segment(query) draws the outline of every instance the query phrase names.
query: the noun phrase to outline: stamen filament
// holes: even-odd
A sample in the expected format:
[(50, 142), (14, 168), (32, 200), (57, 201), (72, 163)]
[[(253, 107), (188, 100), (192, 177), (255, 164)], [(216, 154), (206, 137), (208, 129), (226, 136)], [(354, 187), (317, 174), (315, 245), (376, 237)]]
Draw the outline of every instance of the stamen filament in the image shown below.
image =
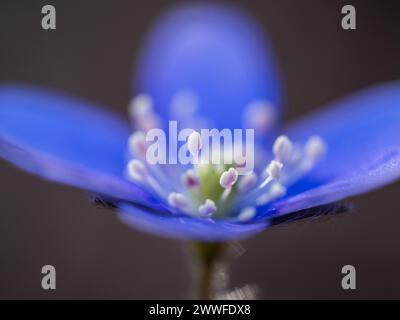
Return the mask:
[(174, 208), (180, 209), (184, 209), (188, 206), (188, 202), (184, 195), (180, 193), (172, 192), (168, 195), (168, 203)]
[(129, 143), (129, 148), (132, 154), (136, 157), (143, 159), (145, 159), (147, 150), (146, 139), (145, 134), (141, 131), (135, 131), (129, 138), (128, 145)]
[(255, 207), (246, 207), (242, 209), (237, 217), (237, 220), (243, 222), (249, 221), (250, 220), (255, 216), (256, 212), (256, 211)]
[(277, 182), (273, 184), (272, 185), (270, 189), (269, 189), (267, 193), (259, 197), (256, 201), (257, 206), (261, 206), (266, 204), (283, 196), (286, 192), (286, 188), (279, 183)]
[(199, 186), (199, 179), (197, 175), (193, 169), (188, 169), (183, 175), (182, 173), (181, 179), (182, 183), (186, 188), (191, 189), (197, 189)]
[(242, 176), (239, 180), (238, 184), (238, 188), (241, 193), (247, 192), (248, 191), (256, 185), (257, 181), (257, 176), (254, 172), (250, 173), (250, 174)]
[(268, 166), (266, 170), (267, 174), (268, 174), (265, 180), (259, 185), (258, 189), (262, 189), (263, 188), (272, 181), (275, 180), (279, 180), (281, 175), (281, 171), (283, 167), (283, 164), (275, 160), (272, 160)]
[(217, 210), (217, 208), (214, 202), (215, 201), (209, 200), (211, 199), (206, 199), (205, 203), (202, 205), (200, 205), (198, 210), (199, 214), (203, 217), (209, 217), (213, 215)]
[(273, 146), (273, 151), (276, 160), (282, 163), (285, 161), (287, 161), (290, 157), (292, 153), (293, 147), (292, 143), (287, 136), (283, 135), (280, 135), (276, 140)]

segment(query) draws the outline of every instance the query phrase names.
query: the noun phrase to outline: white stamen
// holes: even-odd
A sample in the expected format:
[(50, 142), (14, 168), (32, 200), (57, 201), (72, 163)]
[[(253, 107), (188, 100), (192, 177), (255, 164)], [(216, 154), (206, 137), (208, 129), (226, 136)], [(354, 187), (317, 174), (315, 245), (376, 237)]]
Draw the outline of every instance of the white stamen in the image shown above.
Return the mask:
[(173, 208), (184, 209), (188, 204), (187, 200), (184, 195), (180, 193), (173, 192), (168, 195), (168, 202)]
[(322, 138), (319, 136), (315, 135), (310, 137), (306, 143), (305, 147), (305, 151), (306, 157), (314, 161), (318, 160), (323, 156), (324, 156), (327, 150), (327, 148), (326, 144)]
[(201, 216), (205, 217), (209, 217), (214, 213), (216, 212), (217, 208), (213, 200), (207, 199), (203, 205), (200, 205), (198, 211)]
[(139, 94), (131, 100), (131, 101), (128, 108), (129, 108), (129, 113), (132, 118), (142, 118), (152, 113), (153, 105), (153, 101), (151, 97), (149, 95), (145, 94)]
[(254, 187), (257, 181), (257, 175), (253, 172), (248, 175), (245, 175), (240, 178), (238, 184), (238, 189), (242, 192), (246, 192), (252, 188), (253, 187)]
[(271, 195), (273, 199), (281, 197), (286, 194), (286, 188), (279, 183), (274, 183), (271, 187), (270, 192)]
[(292, 151), (290, 158), (288, 161), (289, 164), (293, 166), (294, 165), (296, 165), (300, 163), (303, 157), (303, 148), (299, 145), (294, 145)]
[(240, 212), (237, 218), (239, 221), (243, 222), (251, 220), (255, 216), (256, 212), (256, 209), (253, 207), (244, 207)]
[(129, 137), (129, 141), (128, 142), (131, 153), (136, 156), (144, 158), (146, 155), (147, 148), (146, 141), (146, 137), (144, 133), (140, 131), (136, 131)]
[(260, 206), (260, 205), (264, 205), (269, 202), (277, 199), (285, 195), (287, 190), (286, 188), (279, 183), (273, 183), (267, 193), (261, 196), (256, 200), (256, 204)]
[(127, 173), (128, 177), (134, 181), (144, 184), (149, 187), (157, 194), (161, 197), (167, 197), (167, 193), (164, 188), (161, 187), (159, 183), (150, 173), (145, 165), (141, 160), (133, 159), (128, 162), (127, 167)]
[(278, 161), (274, 160), (272, 160), (266, 169), (267, 176), (264, 181), (260, 184), (258, 188), (261, 189), (265, 187), (266, 185), (275, 180), (279, 180), (283, 166), (283, 164)]
[(268, 166), (266, 172), (267, 170), (268, 176), (272, 179), (279, 180), (282, 171), (283, 165), (281, 162), (274, 160), (272, 160)]
[(199, 179), (194, 170), (190, 169), (183, 174), (182, 173), (181, 179), (182, 183), (186, 188), (193, 189), (198, 187), (199, 185)]
[(236, 182), (238, 178), (238, 173), (236, 169), (232, 168), (230, 168), (230, 169), (222, 173), (221, 177), (220, 178), (220, 184), (224, 189), (228, 189), (232, 187)]
[(197, 132), (195, 131), (189, 135), (187, 142), (188, 149), (192, 156), (198, 156), (198, 154), (202, 146), (201, 135)]
[(276, 110), (272, 104), (267, 101), (261, 100), (251, 102), (246, 108), (245, 113), (245, 123), (246, 127), (254, 129), (260, 133), (264, 133), (268, 131), (276, 122), (277, 118), (277, 114)]
[(139, 160), (135, 159), (131, 160), (130, 160), (127, 166), (128, 172), (129, 177), (136, 181), (138, 181), (142, 182), (148, 179), (148, 172), (144, 164)]
[(161, 122), (159, 117), (153, 110), (153, 101), (151, 97), (145, 94), (140, 94), (132, 99), (128, 107), (130, 116), (134, 123), (137, 128), (146, 132), (156, 127), (159, 127)]
[(268, 166), (266, 170), (269, 177), (276, 180), (279, 180), (283, 166), (284, 165), (280, 162), (275, 160), (272, 160)]
[(288, 137), (284, 135), (280, 135), (276, 140), (273, 146), (273, 152), (277, 161), (282, 162), (287, 161), (290, 157), (292, 153), (293, 147), (292, 143)]
[(220, 205), (223, 205), (231, 193), (232, 189), (233, 188), (226, 188), (223, 192), (220, 197)]

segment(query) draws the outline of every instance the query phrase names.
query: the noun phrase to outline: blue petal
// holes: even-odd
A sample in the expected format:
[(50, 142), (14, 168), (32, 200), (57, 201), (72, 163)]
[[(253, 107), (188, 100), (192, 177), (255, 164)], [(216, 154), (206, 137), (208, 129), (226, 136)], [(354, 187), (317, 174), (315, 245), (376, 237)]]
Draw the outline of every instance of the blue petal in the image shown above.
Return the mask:
[[(303, 181), (303, 191), (278, 203), (275, 208), (281, 214), (287, 213), (336, 201), (381, 187), (400, 178), (400, 81), (370, 88), (333, 104), (313, 115), (289, 126), (287, 132), (295, 140), (303, 141), (313, 134), (317, 134), (323, 137), (327, 143), (329, 148), (327, 156), (316, 169), (310, 177)], [(310, 190), (304, 190), (312, 186)]]
[(200, 99), (200, 117), (209, 119), (216, 128), (241, 128), (243, 108), (251, 101), (258, 99), (266, 99), (276, 106), (281, 104), (279, 80), (277, 69), (271, 49), (264, 36), (252, 19), (238, 9), (226, 6), (207, 4), (192, 4), (179, 7), (169, 12), (161, 18), (146, 38), (139, 57), (135, 91), (147, 93), (154, 97), (157, 110), (165, 120), (171, 119), (169, 107), (173, 96), (183, 90), (193, 91)]
[(184, 239), (208, 242), (219, 242), (245, 238), (264, 230), (267, 226), (267, 222), (248, 223), (250, 224), (218, 220), (196, 218), (187, 216), (174, 216), (171, 214), (163, 214), (153, 213), (128, 204), (121, 204), (120, 209), (119, 218), (125, 223), (135, 228), (154, 235), (178, 239)]
[(81, 101), (65, 95), (29, 86), (15, 85), (1, 85), (0, 90), (0, 156), (6, 159), (24, 170), (48, 179), (109, 196), (134, 201), (141, 199), (145, 200), (149, 197), (137, 187), (123, 178), (125, 162), (124, 157), (127, 138), (129, 134), (129, 126), (113, 114), (106, 112), (87, 102)]

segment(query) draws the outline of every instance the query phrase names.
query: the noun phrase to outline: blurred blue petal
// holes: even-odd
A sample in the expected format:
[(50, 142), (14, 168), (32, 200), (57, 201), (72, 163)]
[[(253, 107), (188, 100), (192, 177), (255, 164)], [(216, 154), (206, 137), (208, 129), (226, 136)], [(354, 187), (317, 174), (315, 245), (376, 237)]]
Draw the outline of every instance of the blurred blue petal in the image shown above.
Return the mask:
[(109, 196), (135, 201), (139, 199), (146, 200), (146, 194), (123, 178), (125, 164), (124, 157), (126, 142), (130, 131), (127, 124), (114, 115), (102, 110), (91, 104), (60, 93), (28, 86), (16, 85), (1, 85), (0, 90), (0, 155), (17, 166), (41, 177)]
[(210, 124), (219, 129), (226, 128), (242, 128), (243, 108), (251, 101), (257, 99), (266, 99), (278, 107), (281, 103), (280, 90), (277, 67), (269, 45), (253, 20), (238, 9), (227, 6), (197, 3), (178, 7), (161, 18), (145, 39), (138, 61), (135, 92), (149, 93), (155, 100), (157, 110), (164, 119), (171, 119), (169, 107), (173, 96), (183, 90), (193, 91), (200, 99), (200, 116), (212, 120)]
[(276, 209), (282, 214), (312, 207), (336, 201), (381, 187), (400, 178), (400, 81), (373, 87), (336, 102), (311, 116), (298, 121), (289, 126), (287, 132), (294, 140), (305, 141), (310, 135), (317, 134), (323, 137), (327, 143), (329, 148), (327, 156), (307, 179), (300, 182), (302, 192), (278, 203)]
[(262, 231), (267, 227), (267, 222), (256, 222), (247, 224), (231, 222), (227, 221), (198, 218), (187, 216), (162, 215), (138, 208), (129, 204), (121, 204), (120, 209), (119, 218), (125, 223), (139, 230), (159, 236), (169, 237), (177, 239), (185, 239), (202, 241), (207, 242), (216, 242), (234, 240), (245, 238)]

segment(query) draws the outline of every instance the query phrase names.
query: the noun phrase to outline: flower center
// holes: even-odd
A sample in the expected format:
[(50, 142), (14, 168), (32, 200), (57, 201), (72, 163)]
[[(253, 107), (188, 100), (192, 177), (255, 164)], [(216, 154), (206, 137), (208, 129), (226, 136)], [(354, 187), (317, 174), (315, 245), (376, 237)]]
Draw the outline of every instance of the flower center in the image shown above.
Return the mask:
[[(211, 158), (220, 158), (219, 162), (204, 162), (200, 160), (203, 146), (200, 132), (194, 131), (187, 138), (187, 149), (193, 161), (189, 165), (149, 164), (146, 160), (146, 155), (148, 148), (145, 132), (160, 123), (160, 119), (152, 108), (152, 100), (148, 96), (140, 95), (131, 102), (130, 111), (134, 124), (139, 129), (131, 135), (128, 142), (131, 158), (127, 165), (127, 178), (141, 185), (170, 207), (177, 214), (182, 214), (205, 218), (222, 219), (232, 219), (238, 221), (247, 221), (253, 218), (259, 209), (284, 196), (288, 188), (310, 171), (326, 152), (326, 146), (323, 140), (317, 136), (311, 136), (305, 144), (294, 143), (285, 135), (278, 136), (272, 147), (271, 154), (263, 159), (265, 165), (257, 165), (255, 169), (243, 175), (239, 174), (243, 162), (237, 161), (227, 163), (220, 149), (212, 149)], [(252, 103), (245, 113), (246, 121), (255, 123), (259, 127), (264, 125), (269, 127), (277, 115), (273, 114), (274, 119), (267, 119), (272, 110), (270, 104), (265, 104), (265, 110), (262, 103)], [(263, 114), (263, 122), (252, 118), (252, 113), (256, 118)]]

